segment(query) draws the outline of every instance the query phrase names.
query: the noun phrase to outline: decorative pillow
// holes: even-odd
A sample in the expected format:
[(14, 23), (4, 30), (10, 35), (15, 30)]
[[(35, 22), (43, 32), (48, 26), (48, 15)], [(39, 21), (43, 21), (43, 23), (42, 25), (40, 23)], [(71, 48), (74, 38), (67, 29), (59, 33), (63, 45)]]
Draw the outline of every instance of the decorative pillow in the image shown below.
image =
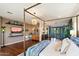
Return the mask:
[(60, 51), (61, 50), (62, 42), (63, 41), (59, 40), (55, 42), (57, 43), (54, 44), (54, 47), (55, 51)]
[(69, 41), (68, 43), (68, 38), (65, 38), (64, 40), (63, 38), (61, 50), (61, 54), (66, 54), (67, 51), (70, 45)]
[(56, 38), (51, 38), (51, 43), (55, 44), (54, 43), (56, 42)]

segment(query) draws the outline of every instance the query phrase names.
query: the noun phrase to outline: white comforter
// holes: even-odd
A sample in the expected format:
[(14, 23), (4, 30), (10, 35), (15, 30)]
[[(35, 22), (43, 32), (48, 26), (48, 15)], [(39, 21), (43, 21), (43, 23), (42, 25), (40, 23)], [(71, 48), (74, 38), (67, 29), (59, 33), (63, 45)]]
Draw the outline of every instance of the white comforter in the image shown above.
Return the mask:
[(54, 45), (55, 44), (51, 43), (38, 55), (41, 56), (56, 56), (60, 55), (60, 52), (55, 51), (53, 47)]
[(66, 54), (68, 56), (79, 56), (79, 47), (73, 42), (69, 40), (71, 44)]
[(69, 41), (71, 44), (66, 54), (60, 54), (60, 52), (55, 51), (53, 46), (55, 45), (52, 43), (51, 43), (38, 55), (41, 56), (64, 56), (62, 55), (69, 56), (79, 56), (79, 47), (76, 46), (75, 43), (70, 40)]

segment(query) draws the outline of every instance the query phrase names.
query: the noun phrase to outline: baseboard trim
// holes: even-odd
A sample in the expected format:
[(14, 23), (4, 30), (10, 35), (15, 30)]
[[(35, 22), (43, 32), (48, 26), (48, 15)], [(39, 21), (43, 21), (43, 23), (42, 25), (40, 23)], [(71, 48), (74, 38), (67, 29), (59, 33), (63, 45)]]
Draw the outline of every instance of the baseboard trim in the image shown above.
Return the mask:
[(2, 46), (4, 45), (0, 45), (0, 49)]
[(19, 41), (10, 43), (5, 44), (5, 46), (17, 43), (24, 41), (22, 40)]
[[(19, 41), (8, 43), (3, 44), (5, 45), (5, 46), (17, 43), (24, 41), (25, 40), (21, 40)], [(2, 44), (0, 47), (3, 46)], [(26, 39), (26, 41), (27, 41), (27, 40)]]

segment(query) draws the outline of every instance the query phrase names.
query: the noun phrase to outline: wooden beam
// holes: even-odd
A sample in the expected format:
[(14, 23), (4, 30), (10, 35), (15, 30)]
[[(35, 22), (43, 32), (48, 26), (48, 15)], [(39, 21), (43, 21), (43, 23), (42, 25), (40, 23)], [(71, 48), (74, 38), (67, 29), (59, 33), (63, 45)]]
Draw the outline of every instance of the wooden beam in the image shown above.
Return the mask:
[[(23, 29), (24, 31), (23, 31), (23, 47), (24, 47), (24, 56), (26, 56), (26, 52), (25, 52), (26, 51), (26, 45), (25, 45), (25, 41), (26, 41), (25, 35), (26, 36), (26, 20), (25, 20), (25, 11), (24, 11), (24, 15), (23, 16), (24, 16), (24, 19), (23, 19), (24, 22), (23, 23), (24, 26), (23, 26)], [(25, 10), (25, 9), (24, 9)]]
[(41, 4), (42, 3), (38, 3), (34, 5), (29, 7), (26, 9), (24, 10), (26, 11), (36, 6)]
[(76, 32), (78, 38), (78, 16), (76, 16), (76, 30), (77, 34)]
[(29, 7), (26, 9), (24, 11), (37, 18), (42, 21), (45, 21), (43, 20), (39, 17), (29, 12), (28, 10), (32, 8), (41, 4), (42, 3), (38, 3), (34, 5)]
[(45, 21), (43, 20), (37, 16), (33, 14), (28, 11), (26, 11), (26, 12), (35, 17), (42, 21)]

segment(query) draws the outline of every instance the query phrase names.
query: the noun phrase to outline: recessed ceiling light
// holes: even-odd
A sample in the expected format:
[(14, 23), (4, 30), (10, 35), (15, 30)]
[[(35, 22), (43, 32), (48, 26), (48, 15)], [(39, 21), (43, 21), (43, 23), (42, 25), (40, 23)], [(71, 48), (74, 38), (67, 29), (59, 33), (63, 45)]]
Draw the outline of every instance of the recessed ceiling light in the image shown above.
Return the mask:
[(14, 13), (8, 11), (7, 13), (12, 14)]

